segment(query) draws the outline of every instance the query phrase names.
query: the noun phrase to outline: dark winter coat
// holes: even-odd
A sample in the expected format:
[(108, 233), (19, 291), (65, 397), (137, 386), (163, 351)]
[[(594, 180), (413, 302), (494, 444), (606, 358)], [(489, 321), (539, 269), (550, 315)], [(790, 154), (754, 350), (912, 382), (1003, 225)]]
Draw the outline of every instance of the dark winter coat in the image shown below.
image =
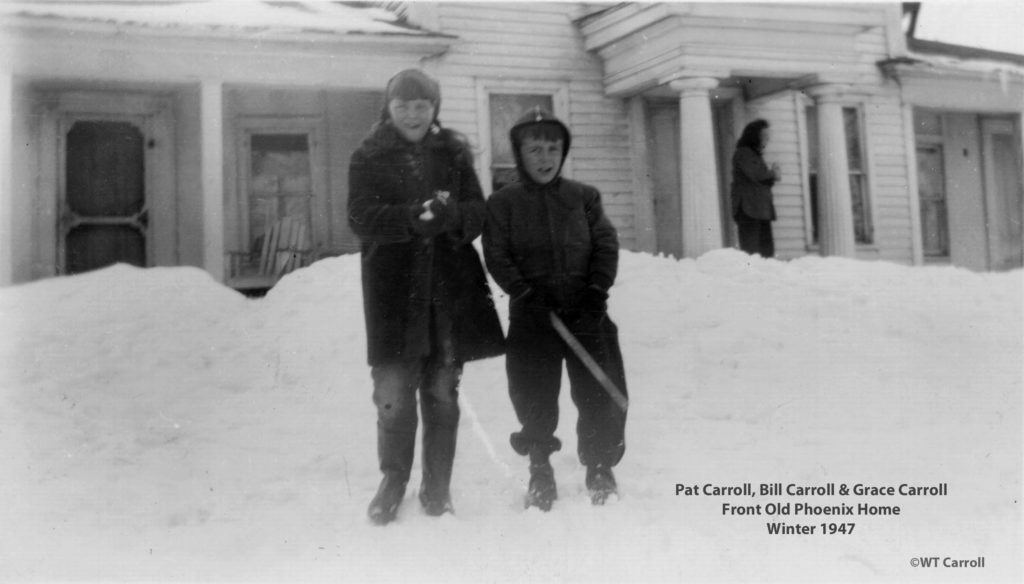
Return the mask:
[[(480, 259), (471, 242), (480, 235), (485, 217), (485, 204), (468, 147), (447, 129), (429, 133), (419, 145), (404, 141), (391, 124), (383, 121), (352, 156), (349, 173), (349, 223), (361, 240), (363, 292), (369, 363), (375, 365), (424, 357), (437, 349), (437, 315), (450, 322), (453, 356), (459, 363), (503, 354), (504, 338)], [(442, 233), (432, 237), (422, 236), (414, 227), (422, 210), (422, 203), (435, 197), (443, 190), (450, 194)]]
[(530, 288), (550, 294), (562, 308), (572, 308), (585, 288), (593, 285), (605, 292), (613, 285), (617, 272), (619, 248), (616, 231), (603, 211), (599, 190), (588, 185), (560, 177), (543, 186), (537, 185), (522, 173), (520, 182), (509, 185), (492, 195), (487, 202), (488, 219), (484, 234), (484, 254), (488, 268), (495, 281), (514, 299)]
[(748, 146), (741, 146), (736, 149), (732, 161), (732, 186), (731, 190), (732, 214), (734, 219), (741, 210), (747, 216), (753, 219), (767, 220), (772, 221), (776, 219), (776, 214), (773, 202), (772, 187), (777, 180), (758, 151)]

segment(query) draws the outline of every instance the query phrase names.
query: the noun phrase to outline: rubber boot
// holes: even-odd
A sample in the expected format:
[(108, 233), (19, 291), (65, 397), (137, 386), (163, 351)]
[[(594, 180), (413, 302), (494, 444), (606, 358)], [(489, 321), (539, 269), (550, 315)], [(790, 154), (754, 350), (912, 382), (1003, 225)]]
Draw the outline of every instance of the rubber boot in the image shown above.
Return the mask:
[(617, 487), (614, 475), (610, 467), (603, 465), (593, 465), (587, 467), (585, 482), (593, 505), (604, 505), (611, 495), (617, 495)]
[(394, 520), (405, 493), (407, 481), (395, 474), (391, 473), (384, 475), (377, 492), (370, 504), (368, 510), (368, 516), (371, 522), (376, 525), (386, 525)]
[(378, 453), (381, 469), (384, 475), (375, 496), (369, 505), (368, 516), (373, 524), (386, 525), (396, 518), (398, 508), (403, 500), (410, 474), (415, 445), (415, 433), (386, 431), (378, 425)]
[(419, 493), (419, 499), (427, 515), (438, 516), (448, 513), (454, 513), (450, 495), (450, 484), (455, 454), (458, 428), (434, 424), (424, 426), (423, 445), (423, 479)]
[(545, 512), (549, 511), (558, 496), (553, 469), (549, 460), (549, 453), (534, 451), (530, 453), (530, 478), (525, 503), (525, 508), (535, 507)]

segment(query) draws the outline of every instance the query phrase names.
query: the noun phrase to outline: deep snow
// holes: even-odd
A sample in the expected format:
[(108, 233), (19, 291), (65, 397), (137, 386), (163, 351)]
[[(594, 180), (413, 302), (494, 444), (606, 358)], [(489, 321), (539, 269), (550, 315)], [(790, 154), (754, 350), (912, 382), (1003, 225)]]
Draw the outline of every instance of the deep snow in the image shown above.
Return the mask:
[[(437, 519), (422, 515), (411, 488), (395, 525), (370, 527), (364, 511), (379, 479), (360, 295), (358, 255), (324, 260), (288, 276), (262, 300), (245, 299), (194, 268), (139, 269), (121, 265), (86, 274), (0, 289), (0, 581), (414, 581), (503, 582), (862, 581), (1021, 581), (1022, 361), (1022, 271), (994, 274), (813, 257), (780, 263), (725, 250), (684, 262), (624, 251), (609, 310), (620, 327), (631, 397), (626, 456), (617, 471), (623, 498), (604, 509), (589, 505), (575, 452), (574, 409), (563, 391), (560, 432), (566, 447), (554, 459), (561, 497), (551, 514), (521, 509), (527, 463), (511, 451), (506, 438), (517, 426), (506, 394), (502, 358), (467, 364), (462, 387), (463, 418), (453, 488), (457, 515)], [(947, 497), (800, 496), (754, 497), (676, 496), (676, 485), (743, 484), (949, 485)], [(900, 516), (722, 516), (725, 504), (899, 505)], [(768, 535), (766, 522), (856, 523), (850, 535)], [(912, 557), (986, 558), (984, 568), (911, 568)]]

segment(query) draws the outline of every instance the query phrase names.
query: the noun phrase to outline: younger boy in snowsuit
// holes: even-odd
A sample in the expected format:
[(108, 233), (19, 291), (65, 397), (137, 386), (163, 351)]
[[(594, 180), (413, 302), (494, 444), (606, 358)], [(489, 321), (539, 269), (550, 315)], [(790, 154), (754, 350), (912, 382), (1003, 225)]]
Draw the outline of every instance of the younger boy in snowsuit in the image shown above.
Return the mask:
[(551, 314), (560, 319), (625, 397), (626, 385), (616, 325), (608, 318), (606, 300), (617, 273), (618, 243), (616, 231), (604, 213), (597, 188), (559, 176), (571, 143), (570, 130), (550, 113), (536, 107), (515, 123), (509, 134), (520, 180), (494, 193), (487, 202), (488, 215), (483, 234), (485, 263), (495, 280), (510, 297), (506, 363), (510, 397), (522, 429), (510, 435), (513, 450), (530, 458), (530, 478), (526, 504), (548, 511), (558, 494), (549, 456), (562, 445), (554, 435), (558, 421), (558, 402), (563, 360), (568, 372), (572, 399), (579, 412), (577, 427), (579, 460), (586, 466), (586, 482), (593, 504), (601, 505), (618, 490), (612, 469), (623, 457), (626, 413), (565, 342), (553, 326)]

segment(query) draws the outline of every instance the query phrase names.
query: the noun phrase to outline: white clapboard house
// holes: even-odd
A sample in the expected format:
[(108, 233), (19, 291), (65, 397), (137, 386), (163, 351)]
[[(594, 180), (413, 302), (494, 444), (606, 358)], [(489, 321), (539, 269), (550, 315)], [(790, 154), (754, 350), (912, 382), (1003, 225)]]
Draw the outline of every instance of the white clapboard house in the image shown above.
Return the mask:
[(380, 115), (384, 82), (399, 69), (421, 66), (443, 83), (441, 121), (470, 137), (486, 193), (514, 176), (506, 129), (523, 110), (540, 103), (568, 122), (575, 135), (566, 175), (598, 186), (625, 248), (688, 258), (735, 244), (735, 229), (728, 212), (731, 152), (742, 126), (759, 116), (771, 121), (774, 136), (765, 157), (780, 164), (784, 178), (774, 187), (779, 217), (774, 230), (782, 259), (814, 254), (885, 260), (909, 265), (950, 264), (978, 270), (1016, 269), (1022, 265), (1022, 110), (1024, 106), (1024, 56), (916, 40), (909, 33), (913, 14), (900, 3), (580, 3), (175, 1), (171, 2), (2, 2), (0, 13), (0, 283), (9, 284), (86, 271), (116, 262), (145, 266), (197, 266), (236, 289), (268, 286), (283, 274), (324, 256), (355, 252), (359, 247), (346, 222), (348, 157)]

